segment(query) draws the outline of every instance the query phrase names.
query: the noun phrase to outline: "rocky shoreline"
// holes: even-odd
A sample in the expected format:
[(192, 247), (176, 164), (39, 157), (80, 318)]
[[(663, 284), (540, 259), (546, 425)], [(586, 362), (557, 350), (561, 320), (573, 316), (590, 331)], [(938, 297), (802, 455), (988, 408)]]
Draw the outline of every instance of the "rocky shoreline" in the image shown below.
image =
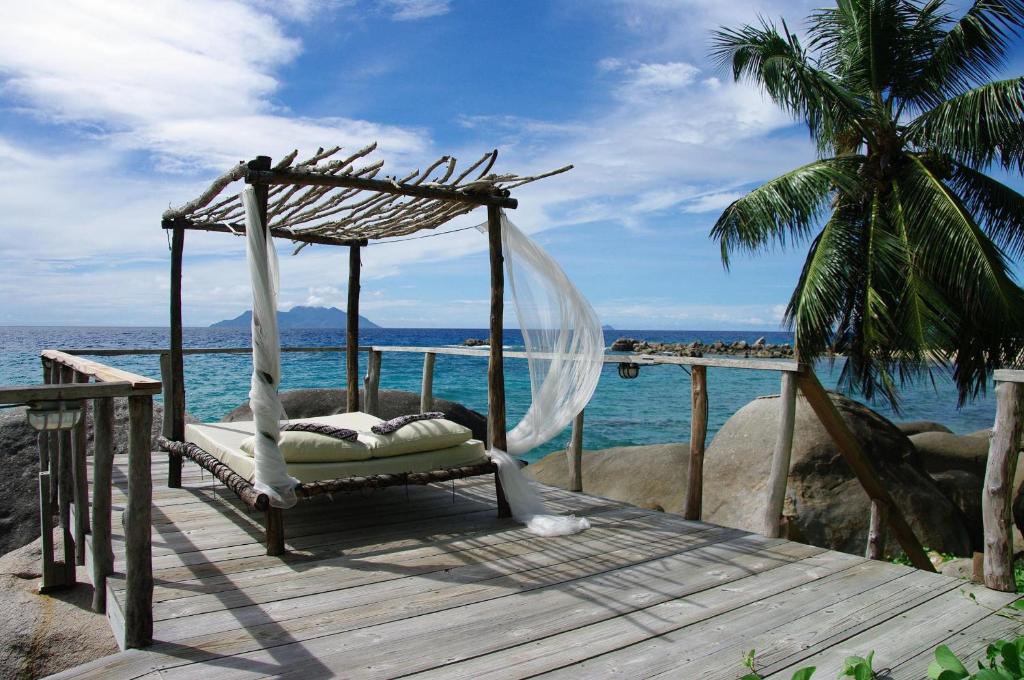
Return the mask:
[(719, 339), (707, 345), (698, 339), (689, 343), (661, 343), (627, 337), (621, 337), (614, 341), (610, 347), (610, 351), (657, 355), (665, 355), (687, 357), (702, 357), (707, 354), (714, 355), (738, 356), (746, 358), (787, 358), (795, 355), (791, 343), (775, 344), (767, 343), (763, 336), (751, 343), (741, 340), (729, 344)]

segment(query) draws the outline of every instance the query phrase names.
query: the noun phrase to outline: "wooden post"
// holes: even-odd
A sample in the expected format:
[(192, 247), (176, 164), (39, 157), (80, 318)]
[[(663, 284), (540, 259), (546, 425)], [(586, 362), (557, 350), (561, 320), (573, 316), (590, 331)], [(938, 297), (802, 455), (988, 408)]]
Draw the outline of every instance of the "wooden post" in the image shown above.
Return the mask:
[(113, 440), (114, 436), (114, 410), (113, 397), (94, 399), (94, 419), (93, 484), (92, 507), (92, 554), (93, 610), (97, 612), (106, 612), (106, 577), (113, 573), (114, 559), (111, 536)]
[[(39, 592), (44, 593), (50, 591), (60, 584), (59, 578), (53, 556), (53, 517), (50, 499), (50, 471), (41, 468), (38, 477), (40, 519), (41, 535), (41, 580)], [(48, 445), (48, 433), (40, 431), (38, 435), (38, 441), (42, 459), (42, 452)]]
[(996, 391), (996, 417), (990, 444), (985, 476), (982, 499), (984, 534), (984, 581), (988, 588), (1008, 592), (1016, 592), (1013, 570), (1012, 519), (1011, 511), (1014, 473), (1016, 466), (1024, 419), (1022, 411), (1024, 388), (1019, 382), (997, 382)]
[[(82, 413), (79, 421), (72, 431), (72, 446), (74, 469), (73, 473), (74, 483), (74, 489), (76, 564), (85, 566), (86, 548), (85, 534), (90, 534), (88, 481), (87, 468), (87, 420), (88, 401), (84, 400), (81, 403)], [(74, 371), (74, 383), (88, 383), (89, 375)]]
[[(182, 265), (185, 229), (177, 225), (172, 231), (171, 250), (170, 302), (170, 349), (168, 357), (169, 367), (165, 378), (162, 354), (161, 359), (161, 379), (164, 383), (165, 428), (169, 420), (169, 434), (165, 434), (171, 441), (184, 441), (185, 385), (183, 359), (182, 286)], [(180, 489), (182, 462), (181, 456), (169, 456), (168, 487)]]
[[(48, 433), (49, 445), (49, 469), (51, 473), (50, 486), (50, 498), (52, 514), (59, 515), (60, 511), (59, 504), (60, 470), (60, 457), (61, 435), (59, 431), (52, 431)], [(45, 384), (55, 384), (60, 382), (60, 365), (55, 362), (44, 363), (46, 377)]]
[(433, 409), (433, 400), (432, 387), (434, 372), (435, 359), (436, 355), (432, 352), (426, 352), (424, 355), (424, 360), (422, 377), (420, 407), (420, 412), (425, 413)]
[(359, 339), (359, 309), (360, 287), (360, 245), (349, 245), (349, 267), (347, 315), (346, 363), (347, 383), (347, 402), (346, 411), (351, 412), (359, 411), (358, 351)]
[(285, 550), (283, 520), (283, 512), (281, 508), (270, 507), (266, 511), (266, 554), (269, 556), (279, 556), (285, 554)]
[(162, 352), (159, 356), (161, 386), (163, 407), (163, 417), (161, 431), (162, 436), (169, 440), (174, 441), (173, 436), (173, 383), (170, 352)]
[(913, 565), (919, 569), (934, 572), (935, 569), (914, 533), (870, 462), (861, 449), (859, 444), (813, 371), (805, 365), (799, 375), (799, 388), (836, 445), (847, 464), (853, 472), (870, 498), (885, 502), (887, 506), (889, 526)]
[[(58, 490), (59, 517), (62, 530), (64, 569), (64, 581), (66, 585), (73, 585), (76, 581), (75, 540), (71, 522), (71, 507), (74, 494), (72, 433), (70, 429), (59, 430), (58, 439), (59, 471)], [(61, 384), (71, 383), (73, 379), (73, 369), (55, 363), (59, 377), (55, 382)]]
[(366, 412), (372, 415), (378, 415), (379, 409), (379, 391), (381, 364), (382, 352), (371, 349), (368, 354), (367, 372), (364, 382), (364, 407)]
[(582, 409), (575, 417), (573, 421), (571, 438), (566, 452), (569, 466), (569, 490), (575, 492), (583, 492), (582, 471), (583, 433), (584, 425), (584, 412)]
[[(488, 206), (488, 235), (490, 270), (490, 314), (489, 337), (488, 382), (488, 411), (487, 415), (489, 448), (507, 449), (506, 428), (506, 409), (503, 364), (503, 308), (504, 286), (501, 215), (501, 209), (496, 206)], [(495, 476), (499, 517), (510, 517), (511, 512), (501, 486), (500, 478)]]
[(151, 506), (152, 500), (151, 453), (152, 396), (129, 396), (128, 500), (124, 516), (126, 567), (124, 612), (125, 647), (138, 649), (152, 643), (153, 627), (152, 598), (153, 584), (151, 542)]
[(781, 521), (790, 465), (795, 421), (796, 393), (797, 378), (792, 372), (782, 372), (779, 406), (778, 430), (767, 487), (767, 495), (763, 525), (763, 535), (770, 538), (779, 537)]
[(887, 507), (883, 502), (873, 499), (871, 503), (869, 526), (866, 549), (866, 558), (874, 560), (882, 560), (884, 556), (884, 526), (886, 521)]
[(702, 513), (703, 467), (708, 418), (708, 399), (705, 366), (693, 365), (691, 371), (691, 423), (688, 480), (683, 517), (690, 520), (700, 520)]

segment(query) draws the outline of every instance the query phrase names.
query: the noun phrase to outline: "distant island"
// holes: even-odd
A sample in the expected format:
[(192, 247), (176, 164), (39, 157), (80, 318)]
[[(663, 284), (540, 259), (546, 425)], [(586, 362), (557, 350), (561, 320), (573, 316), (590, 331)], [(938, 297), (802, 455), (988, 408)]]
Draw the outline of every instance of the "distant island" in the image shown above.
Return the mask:
[(613, 331), (617, 330), (610, 325), (606, 324), (602, 326), (602, 330), (605, 331)]
[[(288, 311), (278, 311), (278, 320), (279, 328), (299, 328), (322, 329), (347, 328), (346, 312), (335, 307), (318, 307), (296, 306)], [(247, 328), (251, 326), (252, 311), (247, 311), (232, 319), (224, 320), (211, 324), (210, 328)], [(360, 329), (377, 329), (382, 327), (359, 315)]]

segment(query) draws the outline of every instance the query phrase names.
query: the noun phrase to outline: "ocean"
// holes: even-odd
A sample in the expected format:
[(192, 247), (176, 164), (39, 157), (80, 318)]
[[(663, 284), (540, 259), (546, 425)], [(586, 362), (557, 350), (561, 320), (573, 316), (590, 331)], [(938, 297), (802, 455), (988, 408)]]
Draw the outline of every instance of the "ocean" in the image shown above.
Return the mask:
[[(595, 396), (586, 409), (584, 447), (591, 449), (689, 440), (690, 396), (689, 375), (677, 366), (644, 366), (635, 380), (621, 380), (614, 364), (606, 364)], [(111, 327), (0, 327), (0, 385), (40, 383), (39, 351), (45, 348), (164, 348), (168, 345), (167, 328)], [(200, 420), (217, 420), (247, 399), (251, 367), (249, 355), (194, 355), (185, 357), (187, 409)], [(926, 379), (905, 388), (902, 414), (896, 415), (883, 405), (868, 404), (891, 420), (936, 420), (957, 432), (966, 433), (993, 426), (995, 403), (993, 391), (958, 410), (956, 389), (948, 378), (940, 377), (934, 385)], [(730, 415), (757, 396), (779, 393), (779, 375), (775, 372), (712, 368), (708, 369), (709, 441)], [(486, 358), (437, 355), (435, 367), (434, 395), (486, 412)], [(282, 389), (345, 386), (343, 357), (333, 353), (287, 353), (282, 357)], [(466, 338), (487, 338), (486, 329), (368, 329), (361, 332), (361, 345), (459, 346)], [(792, 342), (791, 334), (778, 332), (727, 331), (606, 330), (606, 346), (620, 336), (663, 342), (754, 340), (762, 336), (770, 343)], [(383, 355), (381, 388), (419, 391), (422, 372), (422, 354), (395, 353)], [(518, 421), (530, 404), (530, 388), (525, 360), (506, 359), (506, 385), (509, 427)], [(184, 342), (187, 347), (249, 347), (248, 329), (184, 328)], [(285, 329), (281, 336), (282, 346), (343, 346), (344, 332), (336, 329)], [(158, 356), (100, 357), (101, 362), (158, 379)], [(817, 369), (825, 387), (835, 387), (842, 360), (823, 362)], [(557, 438), (525, 457), (533, 460), (567, 445), (569, 428)], [(505, 346), (512, 350), (523, 349), (519, 331), (505, 330)], [(361, 375), (365, 373), (366, 354), (361, 354)]]

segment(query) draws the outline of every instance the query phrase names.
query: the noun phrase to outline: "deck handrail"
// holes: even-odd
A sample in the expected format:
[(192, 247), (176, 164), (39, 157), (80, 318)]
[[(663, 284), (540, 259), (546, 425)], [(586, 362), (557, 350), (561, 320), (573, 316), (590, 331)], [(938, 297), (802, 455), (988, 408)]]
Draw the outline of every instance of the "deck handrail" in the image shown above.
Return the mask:
[[(28, 386), (0, 386), (0, 404), (19, 404), (46, 401), (80, 401), (84, 413), (72, 429), (42, 431), (38, 432), (39, 460), (38, 480), (42, 551), (42, 592), (75, 585), (77, 564), (87, 566), (94, 589), (92, 606), (96, 612), (106, 612), (107, 579), (114, 571), (112, 540), (112, 486), (114, 443), (114, 398), (128, 399), (128, 497), (123, 517), (126, 557), (124, 610), (117, 613), (124, 618), (124, 637), (118, 640), (122, 647), (142, 647), (151, 643), (153, 626), (152, 601), (153, 590), (151, 520), (152, 492), (151, 465), (152, 396), (161, 391), (161, 382), (58, 350), (47, 349), (40, 352), (44, 384)], [(92, 500), (90, 504), (87, 458), (88, 426), (84, 411), (91, 401), (93, 414)], [(53, 554), (53, 515), (57, 513), (63, 534), (63, 568), (59, 570)]]

